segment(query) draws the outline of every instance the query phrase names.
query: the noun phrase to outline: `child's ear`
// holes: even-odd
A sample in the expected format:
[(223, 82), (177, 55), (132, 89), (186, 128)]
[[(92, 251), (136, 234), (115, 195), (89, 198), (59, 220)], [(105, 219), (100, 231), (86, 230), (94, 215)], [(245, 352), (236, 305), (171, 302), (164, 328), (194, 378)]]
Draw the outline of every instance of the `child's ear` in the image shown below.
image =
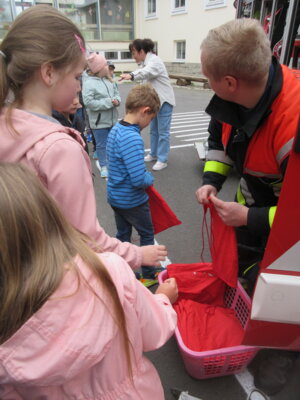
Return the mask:
[(143, 108), (142, 112), (145, 114), (150, 114), (151, 112), (151, 111), (150, 107), (147, 106)]
[(43, 82), (48, 86), (51, 87), (53, 83), (54, 73), (54, 68), (52, 64), (50, 63), (45, 63), (43, 64), (42, 65), (40, 71)]

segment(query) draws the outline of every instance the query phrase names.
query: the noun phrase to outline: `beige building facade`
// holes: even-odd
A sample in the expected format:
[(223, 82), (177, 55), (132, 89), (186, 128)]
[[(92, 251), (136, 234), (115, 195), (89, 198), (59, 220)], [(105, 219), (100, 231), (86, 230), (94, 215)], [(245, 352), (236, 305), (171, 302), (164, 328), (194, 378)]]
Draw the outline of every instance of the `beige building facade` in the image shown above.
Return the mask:
[(24, 0), (0, 0), (0, 39), (5, 35), (11, 23), (19, 13), (29, 7), (39, 4), (46, 4), (59, 9), (78, 25), (86, 39), (88, 48), (92, 51), (97, 51), (103, 53), (107, 59), (114, 63), (117, 71), (132, 71), (137, 67), (128, 49), (129, 43), (135, 38), (150, 38), (155, 42), (158, 54), (166, 64), (169, 72), (178, 72), (199, 73), (199, 67), (200, 43), (210, 29), (235, 18), (236, 11), (233, 5), (233, 0)]

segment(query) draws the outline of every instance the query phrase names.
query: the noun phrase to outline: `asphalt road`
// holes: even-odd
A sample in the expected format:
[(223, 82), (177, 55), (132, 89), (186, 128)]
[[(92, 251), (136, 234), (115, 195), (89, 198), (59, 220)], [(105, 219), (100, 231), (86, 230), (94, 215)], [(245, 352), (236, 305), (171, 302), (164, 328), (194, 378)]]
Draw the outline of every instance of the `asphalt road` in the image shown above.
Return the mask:
[[(207, 135), (208, 119), (204, 111), (213, 93), (209, 90), (205, 90), (198, 88), (185, 88), (175, 87), (175, 93), (177, 105), (174, 110), (171, 133), (171, 148), (168, 167), (161, 171), (153, 171), (155, 179), (155, 186), (164, 197), (182, 222), (182, 224), (157, 235), (155, 240), (167, 246), (170, 260), (177, 263), (190, 263), (200, 261), (201, 247), (201, 227), (203, 214), (202, 207), (196, 202), (195, 191), (201, 184), (203, 161), (201, 161), (193, 143)], [(175, 387), (203, 400), (246, 400), (251, 384), (251, 375), (247, 370), (242, 379), (237, 380), (235, 375), (203, 380), (196, 380), (189, 376), (185, 370), (175, 339), (171, 338), (161, 349), (147, 354), (158, 370), (164, 387), (166, 400), (175, 400), (169, 389)], [(109, 235), (115, 236), (116, 231), (113, 213), (106, 201), (106, 181), (100, 178), (99, 172), (94, 165), (95, 177), (95, 188), (99, 221)], [(286, 391), (271, 399), (278, 400), (300, 400), (298, 378), (296, 377), (299, 369), (295, 369), (293, 381)], [(233, 200), (238, 178), (233, 173), (218, 196), (225, 200)], [(132, 83), (124, 83), (119, 85), (122, 101), (119, 111), (120, 119), (124, 114), (124, 105), (127, 94), (131, 87)], [(145, 143), (145, 149), (149, 148), (149, 131), (147, 127), (142, 133)], [(209, 262), (210, 256), (206, 250), (205, 257)], [(252, 396), (251, 400), (258, 400), (263, 398)], [(251, 372), (255, 366), (255, 361), (250, 368)], [(148, 165), (149, 170), (152, 164)]]

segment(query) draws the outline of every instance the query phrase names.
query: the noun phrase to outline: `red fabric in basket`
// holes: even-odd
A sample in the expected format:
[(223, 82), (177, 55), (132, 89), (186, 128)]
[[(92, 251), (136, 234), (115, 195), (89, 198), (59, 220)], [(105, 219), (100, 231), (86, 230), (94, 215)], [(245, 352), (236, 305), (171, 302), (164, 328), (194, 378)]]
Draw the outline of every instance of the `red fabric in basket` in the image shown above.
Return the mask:
[(182, 299), (173, 305), (178, 317), (178, 328), (181, 334), (182, 340), (189, 349), (195, 351), (208, 351), (226, 347), (237, 346), (241, 344), (244, 336), (244, 331), (235, 315), (235, 311), (231, 309), (203, 304), (190, 300)]
[(210, 304), (224, 306), (224, 296), (225, 286), (224, 282), (217, 277), (214, 273), (213, 268), (211, 263), (193, 263), (191, 264), (171, 264), (167, 266), (168, 276), (176, 279), (179, 294), (178, 301), (182, 299), (187, 299)]
[(146, 189), (146, 191), (149, 197), (149, 203), (152, 221), (153, 226), (154, 230), (154, 235), (173, 226), (181, 224), (181, 221), (177, 217), (175, 213), (174, 213), (160, 193), (152, 186), (151, 186)]
[(228, 285), (232, 287), (236, 288), (237, 284), (238, 268), (238, 262), (236, 238), (235, 231), (233, 227), (225, 225), (219, 216), (213, 204), (211, 203), (204, 209), (205, 215), (208, 209), (210, 210), (211, 218), (211, 229), (210, 246), (213, 269), (216, 275)]

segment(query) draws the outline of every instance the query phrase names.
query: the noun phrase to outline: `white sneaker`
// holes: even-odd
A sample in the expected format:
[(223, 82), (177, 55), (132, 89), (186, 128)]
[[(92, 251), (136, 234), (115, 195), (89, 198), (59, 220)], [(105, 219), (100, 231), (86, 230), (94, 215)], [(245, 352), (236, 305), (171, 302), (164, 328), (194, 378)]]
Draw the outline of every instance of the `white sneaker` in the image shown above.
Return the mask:
[(106, 166), (103, 166), (101, 169), (101, 178), (108, 178), (108, 170)]
[(150, 152), (149, 154), (144, 157), (144, 161), (147, 162), (156, 161), (156, 158), (151, 156)]
[(158, 161), (153, 165), (152, 169), (158, 171), (163, 169), (167, 167), (167, 163), (163, 163), (163, 162)]

